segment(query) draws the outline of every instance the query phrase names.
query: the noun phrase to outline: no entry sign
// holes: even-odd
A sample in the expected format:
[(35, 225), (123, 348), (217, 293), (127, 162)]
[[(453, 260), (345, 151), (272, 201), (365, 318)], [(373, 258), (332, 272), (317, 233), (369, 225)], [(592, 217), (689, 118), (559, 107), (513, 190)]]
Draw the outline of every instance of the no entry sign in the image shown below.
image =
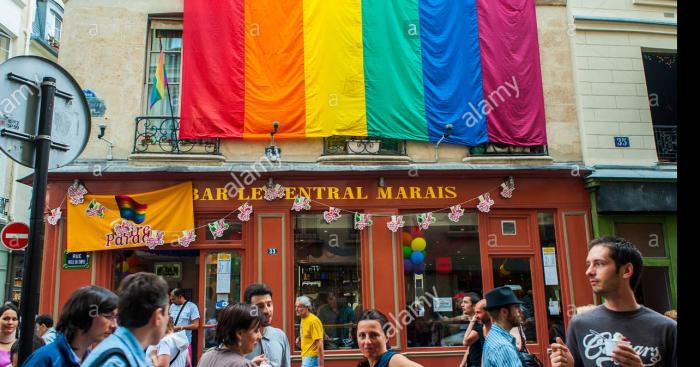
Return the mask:
[(19, 250), (23, 249), (28, 245), (29, 235), (29, 227), (27, 224), (20, 222), (11, 222), (3, 228), (2, 233), (1, 231), (0, 236), (3, 245), (9, 249), (14, 250)]

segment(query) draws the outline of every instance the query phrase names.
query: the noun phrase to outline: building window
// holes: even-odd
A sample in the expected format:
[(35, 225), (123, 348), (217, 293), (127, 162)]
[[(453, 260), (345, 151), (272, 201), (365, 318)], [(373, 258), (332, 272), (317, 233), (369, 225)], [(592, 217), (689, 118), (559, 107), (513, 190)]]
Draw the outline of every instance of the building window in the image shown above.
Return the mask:
[[(144, 97), (146, 115), (153, 116), (179, 116), (180, 89), (182, 45), (182, 29), (167, 29), (157, 28), (162, 24), (168, 24), (163, 22), (158, 22), (152, 21), (149, 36), (148, 68), (145, 82), (145, 99)], [(154, 86), (153, 81), (161, 49), (163, 50), (165, 58), (164, 62), (167, 79), (167, 88), (166, 95), (151, 107), (150, 106), (149, 97)]]
[[(540, 212), (538, 215), (538, 222), (540, 247), (543, 269), (545, 289), (544, 287), (545, 304), (547, 311), (547, 323), (549, 339), (548, 343), (555, 343), (558, 336), (565, 340), (564, 321), (564, 315), (565, 311), (562, 305), (562, 296), (560, 278), (561, 270), (557, 260), (556, 241), (556, 237), (553, 212)], [(532, 342), (531, 336), (534, 331), (535, 319), (533, 314), (526, 318), (524, 325), (527, 341)], [(529, 301), (526, 297), (523, 301)]]
[[(324, 348), (328, 350), (345, 349), (357, 349), (356, 323), (362, 309), (361, 288), (360, 232), (354, 229), (352, 216), (346, 215), (328, 225), (321, 214), (297, 214), (293, 219), (295, 267), (294, 271), (295, 297), (303, 295), (307, 296), (312, 300), (313, 306), (312, 312), (320, 319), (323, 324), (325, 335)], [(299, 335), (300, 318), (295, 315), (295, 335)]]
[(651, 52), (642, 52), (643, 62), (652, 121), (654, 132), (658, 158), (662, 162), (677, 162), (677, 124), (678, 120), (677, 111), (677, 55), (673, 53)]
[(405, 141), (396, 139), (385, 138), (363, 137), (341, 136), (332, 136), (324, 139), (324, 155), (394, 155), (392, 156), (406, 155)]
[(666, 244), (663, 223), (615, 223), (615, 235), (625, 238), (634, 244), (641, 251), (644, 261), (644, 265), (640, 282), (635, 292), (636, 297), (638, 302), (660, 313), (664, 313), (672, 308), (671, 279), (670, 281), (671, 262)]
[(1, 63), (7, 60), (10, 56), (10, 44), (11, 40), (10, 36), (1, 30), (0, 31), (0, 63)]
[(405, 315), (397, 315), (397, 320), (414, 320), (404, 325), (407, 335), (408, 347), (462, 346), (462, 340), (468, 324), (464, 318), (461, 304), (465, 293), (474, 292), (483, 297), (482, 273), (477, 218), (477, 213), (465, 213), (458, 224), (451, 222), (445, 213), (434, 214), (435, 222), (426, 230), (421, 231), (417, 226), (417, 213), (403, 214), (406, 225), (402, 233), (403, 255), (403, 267), (405, 282)]

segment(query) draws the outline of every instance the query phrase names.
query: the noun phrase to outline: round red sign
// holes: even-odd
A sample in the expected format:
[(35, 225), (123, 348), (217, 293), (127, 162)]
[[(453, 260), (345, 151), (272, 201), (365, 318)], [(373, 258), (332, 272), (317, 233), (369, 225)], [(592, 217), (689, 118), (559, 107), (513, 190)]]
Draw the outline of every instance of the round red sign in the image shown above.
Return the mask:
[(23, 249), (28, 245), (29, 239), (29, 232), (30, 228), (27, 224), (20, 222), (11, 222), (4, 227), (0, 233), (0, 237), (3, 245), (9, 249), (14, 250), (19, 250)]

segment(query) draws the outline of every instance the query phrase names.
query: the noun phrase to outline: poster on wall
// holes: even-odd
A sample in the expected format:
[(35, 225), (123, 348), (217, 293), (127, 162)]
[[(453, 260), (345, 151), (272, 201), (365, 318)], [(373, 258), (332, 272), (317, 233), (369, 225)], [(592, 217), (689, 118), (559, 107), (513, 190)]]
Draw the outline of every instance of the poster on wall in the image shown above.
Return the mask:
[(545, 285), (559, 285), (556, 261), (556, 256), (555, 247), (542, 247), (543, 259), (543, 265), (544, 269)]

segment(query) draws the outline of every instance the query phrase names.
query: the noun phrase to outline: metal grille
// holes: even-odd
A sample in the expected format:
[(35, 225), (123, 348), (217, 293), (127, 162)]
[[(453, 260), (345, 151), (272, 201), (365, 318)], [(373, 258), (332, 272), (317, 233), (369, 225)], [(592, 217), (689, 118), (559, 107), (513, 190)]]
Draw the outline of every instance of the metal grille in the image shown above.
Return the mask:
[(178, 139), (180, 117), (165, 116), (140, 116), (135, 119), (136, 123), (133, 152), (146, 154), (150, 153), (193, 154), (211, 154), (220, 155), (220, 139)]
[(660, 162), (677, 162), (677, 126), (671, 125), (654, 125), (653, 128), (655, 137), (657, 154)]
[(332, 136), (324, 139), (324, 155), (382, 155), (399, 156), (406, 155), (406, 145), (404, 140), (384, 138), (364, 137), (340, 136)]

